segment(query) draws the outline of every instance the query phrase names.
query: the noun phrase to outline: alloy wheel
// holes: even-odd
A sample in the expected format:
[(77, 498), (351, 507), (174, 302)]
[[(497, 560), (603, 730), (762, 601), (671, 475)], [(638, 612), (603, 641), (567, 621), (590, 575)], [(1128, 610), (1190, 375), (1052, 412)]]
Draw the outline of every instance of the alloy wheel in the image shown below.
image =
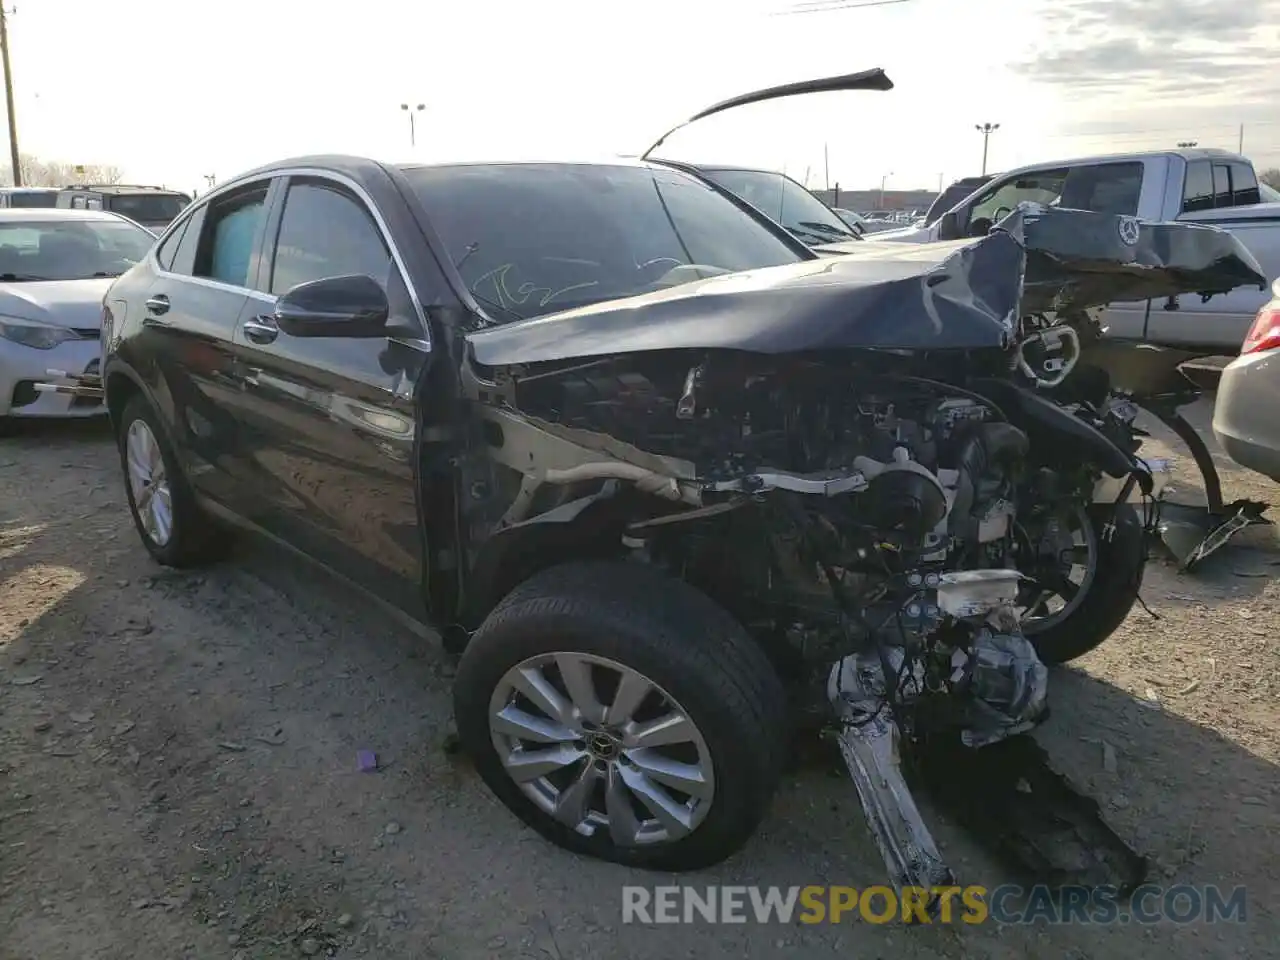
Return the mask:
[(159, 444), (149, 425), (143, 419), (135, 419), (130, 423), (126, 433), (126, 456), (128, 480), (137, 515), (147, 536), (157, 547), (164, 547), (172, 537), (173, 521), (171, 490)]
[(490, 736), (505, 771), (540, 809), (582, 836), (606, 835), (619, 847), (633, 847), (674, 842), (696, 830), (711, 809), (715, 791), (713, 764), (706, 742), (687, 712), (657, 683), (632, 668), (609, 659), (581, 653), (557, 652), (533, 656), (504, 673), (490, 698)]

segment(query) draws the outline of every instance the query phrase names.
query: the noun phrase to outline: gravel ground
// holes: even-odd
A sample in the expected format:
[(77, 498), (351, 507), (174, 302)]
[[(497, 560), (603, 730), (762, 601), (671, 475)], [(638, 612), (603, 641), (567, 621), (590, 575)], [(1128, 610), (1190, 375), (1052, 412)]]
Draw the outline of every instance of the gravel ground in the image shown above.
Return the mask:
[[(113, 444), (102, 426), (31, 427), (0, 445), (0, 958), (273, 958), (305, 956), (548, 958), (851, 956), (864, 957), (1204, 958), (1280, 956), (1275, 897), (1280, 868), (1277, 643), (1267, 636), (1279, 602), (1280, 553), (1271, 530), (1249, 531), (1193, 578), (1153, 563), (1143, 595), (1160, 620), (1138, 610), (1104, 648), (1053, 677), (1055, 714), (1040, 734), (1067, 773), (1101, 800), (1121, 833), (1152, 858), (1163, 882), (1246, 884), (1250, 899), (1245, 925), (906, 928), (850, 922), (839, 926), (622, 926), (620, 886), (671, 881), (571, 857), (542, 842), (492, 801), (475, 776), (441, 749), (449, 718), (449, 662), (437, 648), (317, 572), (253, 543), (231, 562), (195, 575), (164, 571), (148, 560), (128, 520)], [(731, 862), (687, 880), (699, 884), (877, 884), (884, 877), (850, 784), (822, 769), (789, 775), (759, 836)], [(1004, 876), (965, 836), (940, 823), (936, 831), (965, 881), (996, 885)], [(1228, 493), (1280, 501), (1273, 484), (1234, 470), (1227, 474)], [(383, 766), (377, 773), (356, 772), (356, 750), (377, 750)]]

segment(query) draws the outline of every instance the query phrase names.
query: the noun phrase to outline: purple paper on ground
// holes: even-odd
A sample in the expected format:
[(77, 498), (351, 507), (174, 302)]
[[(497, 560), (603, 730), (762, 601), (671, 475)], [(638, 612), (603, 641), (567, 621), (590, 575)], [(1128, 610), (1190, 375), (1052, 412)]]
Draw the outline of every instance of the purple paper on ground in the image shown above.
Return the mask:
[(357, 750), (357, 763), (359, 771), (364, 772), (370, 772), (378, 770), (377, 754), (373, 751), (369, 750)]

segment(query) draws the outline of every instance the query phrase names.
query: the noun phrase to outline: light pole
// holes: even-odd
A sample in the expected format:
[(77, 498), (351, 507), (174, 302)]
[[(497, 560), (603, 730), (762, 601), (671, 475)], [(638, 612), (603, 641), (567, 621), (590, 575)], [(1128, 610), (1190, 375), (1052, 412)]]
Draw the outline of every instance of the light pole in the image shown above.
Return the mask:
[(1000, 124), (984, 123), (985, 124), (975, 125), (975, 129), (983, 134), (983, 147), (981, 175), (985, 176), (988, 156), (988, 145), (990, 134), (999, 128)]
[(889, 177), (893, 176), (893, 172), (891, 171), (882, 176), (879, 201), (879, 209), (883, 211), (885, 208), (885, 194), (886, 184)]
[(425, 104), (420, 103), (412, 107), (407, 102), (400, 105), (401, 110), (406, 112), (408, 116), (410, 133), (411, 146), (416, 146), (415, 114), (425, 109)]
[(14, 103), (14, 94), (10, 62), (7, 23), (8, 13), (0, 0), (0, 58), (3, 62), (6, 105), (7, 109), (13, 182), (14, 186), (22, 186), (21, 168)]

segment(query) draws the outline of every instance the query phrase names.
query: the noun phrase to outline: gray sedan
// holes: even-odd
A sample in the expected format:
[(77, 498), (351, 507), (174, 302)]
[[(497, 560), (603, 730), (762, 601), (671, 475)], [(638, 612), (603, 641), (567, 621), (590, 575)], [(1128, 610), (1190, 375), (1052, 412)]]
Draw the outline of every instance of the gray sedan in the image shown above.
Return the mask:
[(1219, 383), (1213, 421), (1213, 431), (1218, 442), (1229, 457), (1238, 464), (1280, 481), (1280, 335), (1280, 279), (1272, 287), (1273, 298), (1261, 308), (1242, 346), (1240, 355), (1224, 369)]

